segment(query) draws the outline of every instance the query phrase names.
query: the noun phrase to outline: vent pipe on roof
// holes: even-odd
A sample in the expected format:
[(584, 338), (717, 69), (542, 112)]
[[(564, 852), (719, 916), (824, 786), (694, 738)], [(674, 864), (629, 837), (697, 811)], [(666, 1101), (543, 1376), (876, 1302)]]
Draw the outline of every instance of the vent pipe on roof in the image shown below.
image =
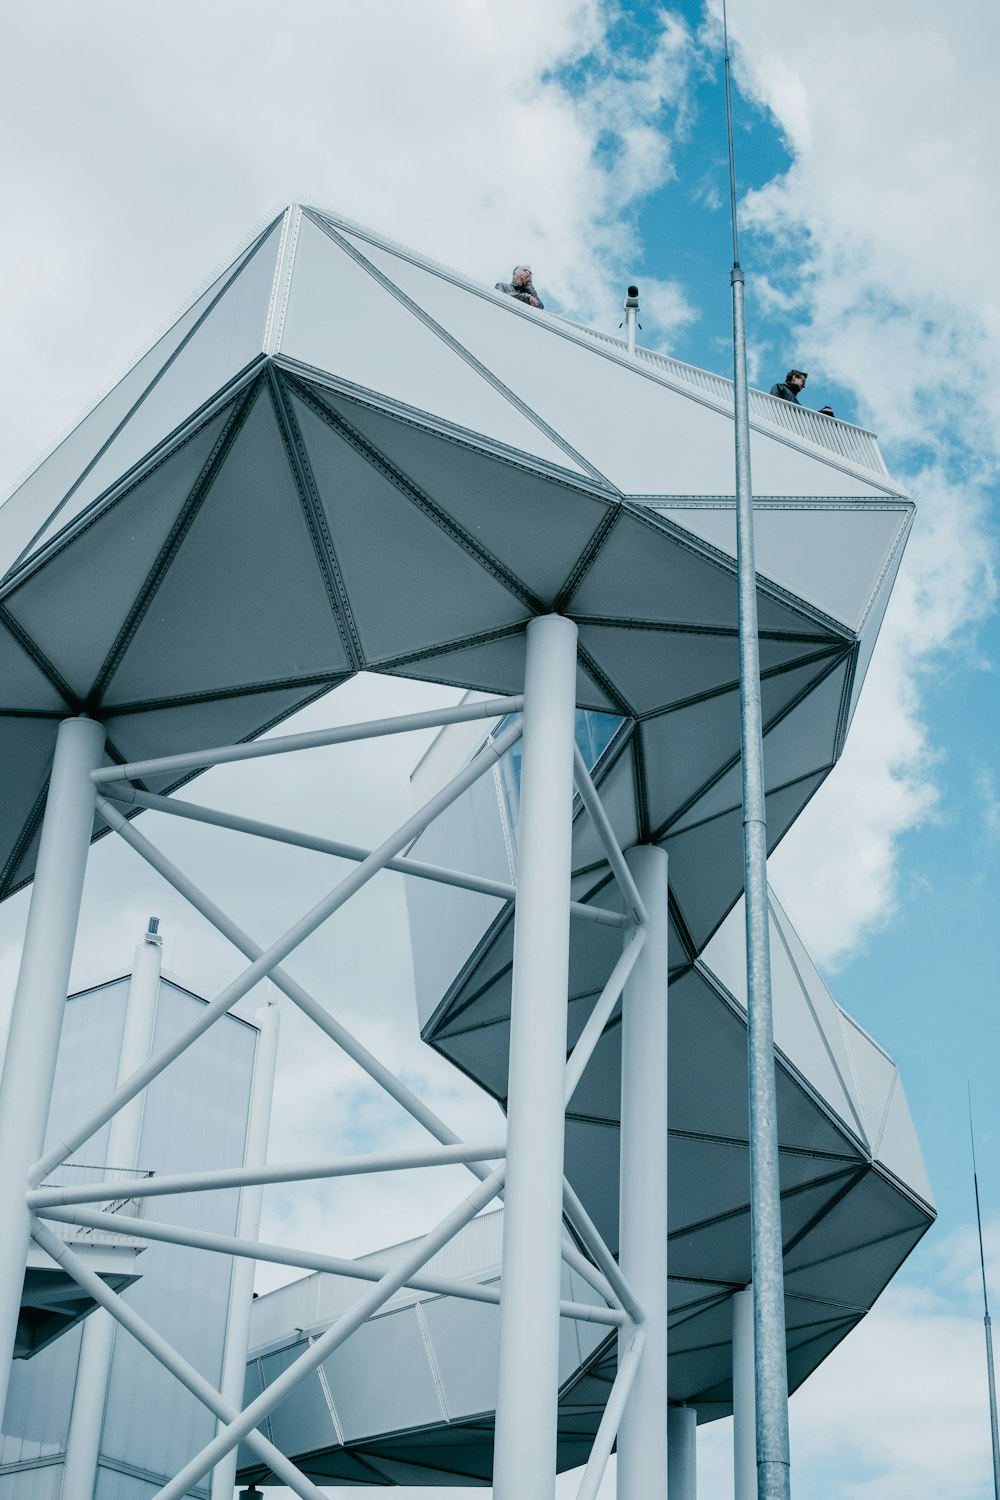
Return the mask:
[(636, 328), (642, 326), (637, 324), (637, 316), (639, 308), (639, 295), (638, 286), (630, 285), (627, 289), (624, 305), (626, 334), (629, 354), (634, 356), (636, 345)]

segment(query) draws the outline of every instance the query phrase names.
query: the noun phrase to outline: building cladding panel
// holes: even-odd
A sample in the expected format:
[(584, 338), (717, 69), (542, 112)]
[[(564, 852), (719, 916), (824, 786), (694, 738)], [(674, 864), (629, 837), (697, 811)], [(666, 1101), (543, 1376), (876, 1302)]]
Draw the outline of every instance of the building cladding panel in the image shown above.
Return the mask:
[[(152, 1083), (145, 1101), (137, 1166), (160, 1174), (242, 1164), (257, 1030), (234, 1016), (225, 1016)], [(145, 1500), (212, 1436), (215, 1421), (203, 1406), (124, 1331), (117, 1329), (109, 1376), (95, 1495), (101, 1500)], [(15, 1361), (0, 1440), (0, 1500), (58, 1500), (82, 1333), (76, 1327), (29, 1359)], [(136, 1262), (140, 1278), (127, 1293), (130, 1304), (216, 1387), (220, 1380), (231, 1267), (228, 1258), (167, 1244), (149, 1243)], [(67, 1004), (47, 1145), (115, 1086), (129, 984), (127, 975), (71, 996)], [(167, 1223), (235, 1234), (239, 1195), (235, 1191), (155, 1199), (149, 1215)], [(192, 1019), (205, 1002), (164, 976), (159, 988), (153, 1050), (157, 1052)], [(90, 1167), (132, 1165), (107, 1161), (107, 1125), (70, 1160)]]

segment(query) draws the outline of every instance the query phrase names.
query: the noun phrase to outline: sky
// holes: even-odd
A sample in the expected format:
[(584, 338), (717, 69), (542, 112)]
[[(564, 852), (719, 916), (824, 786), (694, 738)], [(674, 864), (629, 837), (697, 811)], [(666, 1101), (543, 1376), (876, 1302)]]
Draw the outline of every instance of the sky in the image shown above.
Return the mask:
[[(984, 1500), (991, 1491), (966, 1100), (968, 1082), (975, 1102), (989, 1269), (1000, 1276), (1000, 1104), (993, 1081), (1000, 874), (1000, 641), (996, 576), (998, 432), (995, 154), (1000, 13), (985, 1), (779, 6), (732, 0), (737, 164), (752, 380), (766, 388), (792, 364), (811, 371), (805, 400), (877, 431), (891, 472), (917, 499), (918, 518), (843, 760), (771, 860), (772, 882), (839, 1000), (898, 1060), (937, 1197), (940, 1219), (867, 1320), (790, 1403), (794, 1492), (824, 1500)], [(211, 5), (54, 0), (44, 6), (0, 8), (0, 46), (13, 63), (0, 102), (0, 167), (8, 233), (1, 240), (0, 494), (107, 388), (254, 226), (294, 197), (334, 208), (491, 284), (526, 260), (550, 308), (615, 333), (626, 283), (641, 285), (643, 343), (709, 369), (729, 372), (729, 228), (717, 5), (551, 0), (528, 15), (486, 0), (217, 0)], [(293, 967), (308, 985), (334, 985), (345, 1019), (463, 1132), (492, 1127), (494, 1108), (417, 1042), (402, 892), (388, 875), (304, 948)], [(302, 825), (311, 817), (304, 785), (321, 786), (332, 836), (373, 844), (409, 811), (408, 773), (427, 741), (313, 753), (301, 781), (270, 767), (209, 773), (191, 790), (199, 799)], [(231, 952), (108, 840), (91, 857), (74, 981), (125, 969), (149, 911), (161, 915), (169, 966), (191, 987), (214, 994), (234, 973)], [(285, 1011), (272, 1157), (385, 1146), (415, 1138), (406, 1121)], [(444, 1171), (416, 1181), (268, 1193), (263, 1233), (304, 1243), (328, 1228), (345, 1254), (414, 1234), (450, 1206), (464, 1174)], [(188, 866), (264, 942), (306, 908), (330, 877), (317, 856), (246, 852), (231, 834), (169, 827), (147, 814), (143, 829)], [(429, 687), (356, 681), (305, 713), (301, 728), (452, 699)], [(727, 1492), (728, 1422), (700, 1430), (701, 1500), (721, 1500)], [(0, 907), (0, 999), (8, 1003), (27, 905), (23, 894)]]

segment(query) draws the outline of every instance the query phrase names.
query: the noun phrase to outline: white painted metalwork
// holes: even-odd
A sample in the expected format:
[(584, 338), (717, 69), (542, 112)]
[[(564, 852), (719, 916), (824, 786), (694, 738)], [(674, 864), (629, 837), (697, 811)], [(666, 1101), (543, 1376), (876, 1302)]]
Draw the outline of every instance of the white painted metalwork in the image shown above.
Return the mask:
[(754, 1320), (752, 1287), (733, 1293), (732, 1303), (733, 1456), (734, 1464), (734, 1500), (757, 1500), (757, 1470), (754, 1360)]
[[(644, 1308), (645, 1351), (618, 1433), (618, 1500), (648, 1500), (665, 1492), (667, 1469), (667, 1300), (668, 1284), (667, 1239), (668, 1114), (667, 1110), (668, 1010), (668, 859), (665, 851), (650, 845), (633, 847), (626, 857), (646, 916), (646, 941), (624, 989), (622, 1011), (620, 1171), (620, 1266)], [(626, 1329), (619, 1334), (620, 1358), (624, 1364), (630, 1343)]]
[(697, 1500), (697, 1413), (692, 1406), (670, 1406), (668, 1413), (667, 1429), (668, 1435), (668, 1490), (669, 1500)]
[[(625, 1343), (618, 1371), (602, 1417), (577, 1495), (577, 1500), (596, 1500), (612, 1449), (632, 1400), (636, 1377), (642, 1368), (646, 1336), (644, 1330), (633, 1327), (622, 1332), (621, 1337)], [(661, 1413), (657, 1421), (658, 1427), (663, 1425)], [(620, 1452), (619, 1448), (619, 1475), (620, 1471)]]
[[(78, 1255), (60, 1241), (42, 1224), (36, 1220), (32, 1223), (32, 1239), (67, 1271), (78, 1284), (200, 1400), (222, 1420), (229, 1420), (234, 1414), (211, 1384), (117, 1294), (107, 1288), (101, 1278), (92, 1273)], [(246, 1436), (247, 1443), (302, 1500), (325, 1500), (324, 1493), (302, 1476), (301, 1472), (259, 1432), (251, 1430)]]
[[(64, 1468), (61, 1500), (93, 1500), (102, 1427), (114, 1339), (115, 1320), (102, 1308), (84, 1322)], [(151, 918), (145, 937), (136, 947), (129, 985), (117, 1075), (119, 1082), (149, 1058), (152, 1047), (159, 986), (162, 945), (155, 918)], [(136, 1168), (141, 1134), (143, 1098), (139, 1095), (111, 1120), (107, 1150), (107, 1160)]]
[(425, 712), (240, 744), (206, 749), (103, 768), (92, 773), (92, 780), (101, 785), (205, 768), (293, 752), (349, 743), (457, 723), (493, 718), (518, 711), (523, 703), (519, 697), (509, 696), (505, 698), (478, 700), (449, 709), (438, 709)]
[[(525, 677), (519, 855), (508, 1094), (507, 1166), (494, 1475), (496, 1500), (551, 1500), (555, 1479), (560, 1320), (554, 1315), (560, 1292), (561, 1210), (568, 991), (570, 882), (577, 628), (571, 621), (555, 615), (536, 619), (528, 626)], [(526, 1366), (522, 1352), (530, 1346), (533, 1356)]]
[(26, 1258), (31, 1232), (31, 1214), (24, 1200), (24, 1188), (32, 1160), (42, 1153), (93, 820), (94, 791), (89, 772), (100, 763), (104, 748), (103, 726), (90, 719), (73, 718), (60, 725), (53, 764), (35, 876), (0, 1085), (0, 1138), (5, 1144), (0, 1156), (0, 1413), (4, 1407), (15, 1340)]
[[(278, 1050), (279, 1018), (277, 1007), (273, 1003), (258, 1009), (255, 1015), (258, 1033), (244, 1154), (244, 1166), (260, 1165), (266, 1162)], [(234, 1410), (239, 1410), (243, 1401), (256, 1261), (247, 1255), (233, 1260), (220, 1390), (221, 1399)], [(236, 1237), (254, 1242), (258, 1239), (263, 1198), (262, 1184), (241, 1189)], [(231, 1450), (216, 1466), (212, 1475), (211, 1500), (231, 1500), (236, 1482), (236, 1452)]]

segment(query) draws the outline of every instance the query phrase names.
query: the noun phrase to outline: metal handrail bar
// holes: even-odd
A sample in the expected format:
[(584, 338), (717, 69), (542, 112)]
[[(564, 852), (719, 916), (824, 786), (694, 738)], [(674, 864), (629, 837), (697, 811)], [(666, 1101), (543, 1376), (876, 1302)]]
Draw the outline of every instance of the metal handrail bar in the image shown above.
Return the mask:
[[(797, 440), (809, 441), (834, 452), (846, 461), (888, 477), (888, 472), (878, 447), (876, 434), (857, 425), (781, 399), (762, 391), (749, 390), (750, 419), (781, 429)], [(695, 367), (656, 351), (637, 347), (631, 354), (625, 341), (568, 319), (562, 319), (570, 326), (598, 342), (608, 345), (615, 353), (636, 361), (698, 390), (729, 407), (733, 406), (733, 381), (723, 376)]]

